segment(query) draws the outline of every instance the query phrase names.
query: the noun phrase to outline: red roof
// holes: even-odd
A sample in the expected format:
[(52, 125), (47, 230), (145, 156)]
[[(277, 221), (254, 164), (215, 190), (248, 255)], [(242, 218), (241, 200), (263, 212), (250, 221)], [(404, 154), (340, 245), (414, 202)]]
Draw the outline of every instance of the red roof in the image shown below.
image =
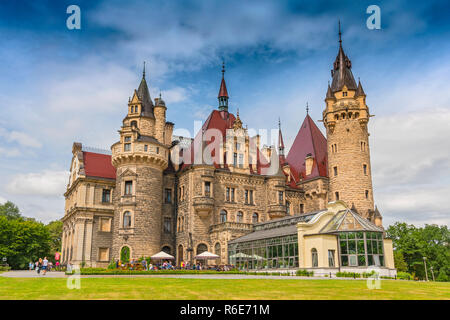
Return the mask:
[(223, 76), (222, 79), (221, 83), (218, 97), (228, 97), (227, 89), (226, 86), (225, 81)]
[(114, 179), (116, 178), (116, 171), (115, 167), (111, 164), (111, 155), (108, 155), (90, 152), (83, 152), (83, 159), (85, 172), (86, 176), (95, 177), (107, 178)]
[[(309, 115), (307, 115), (297, 135), (286, 159), (291, 168), (297, 175), (296, 179), (299, 181), (300, 177), (304, 180), (319, 177), (328, 177), (327, 164), (327, 143), (326, 139)], [(311, 154), (314, 160), (312, 170), (310, 175), (306, 176), (305, 159), (308, 154)]]

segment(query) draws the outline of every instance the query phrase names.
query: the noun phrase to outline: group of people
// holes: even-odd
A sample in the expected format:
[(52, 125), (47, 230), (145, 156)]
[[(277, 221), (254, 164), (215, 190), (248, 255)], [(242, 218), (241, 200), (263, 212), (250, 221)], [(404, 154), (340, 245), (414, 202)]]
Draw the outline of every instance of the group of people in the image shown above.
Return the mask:
[[(53, 263), (49, 261), (48, 261), (47, 257), (44, 257), (44, 259), (40, 258), (35, 262), (33, 263), (31, 260), (29, 263), (29, 270), (37, 270), (35, 271), (39, 274), (40, 274), (42, 270), (42, 275), (46, 275), (47, 271), (51, 271), (53, 267)], [(56, 264), (56, 268), (60, 267), (59, 266), (59, 262), (57, 260)]]
[(161, 270), (206, 270), (227, 271), (231, 270), (235, 267), (231, 265), (204, 265), (199, 262), (195, 263), (191, 263), (188, 261), (182, 261), (178, 267), (169, 260), (165, 260), (164, 262), (152, 264), (151, 262), (146, 262), (148, 261), (144, 259), (140, 261), (138, 260), (131, 260), (129, 263), (125, 264), (117, 260), (115, 264), (116, 268), (124, 268), (132, 270), (143, 270), (147, 271), (154, 270), (152, 271)]

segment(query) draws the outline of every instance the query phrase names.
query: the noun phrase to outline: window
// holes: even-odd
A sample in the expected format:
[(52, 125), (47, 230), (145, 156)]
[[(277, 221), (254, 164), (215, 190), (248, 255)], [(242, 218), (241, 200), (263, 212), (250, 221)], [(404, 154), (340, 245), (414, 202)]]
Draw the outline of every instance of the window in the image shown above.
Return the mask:
[(130, 151), (131, 151), (131, 144), (129, 143), (125, 143), (124, 146), (124, 150), (125, 152)]
[(99, 248), (98, 255), (98, 261), (109, 261), (109, 248)]
[(124, 142), (131, 142), (131, 136), (127, 136), (124, 138)]
[(204, 185), (204, 189), (205, 195), (206, 197), (210, 197), (211, 195), (211, 182), (209, 181), (205, 181)]
[(230, 189), (228, 186), (226, 189), (226, 201), (229, 202), (230, 202)]
[(233, 156), (233, 165), (236, 166), (237, 166), (237, 153), (234, 153)]
[(101, 232), (110, 232), (111, 230), (111, 219), (109, 218), (100, 218), (99, 221), (100, 226), (99, 227)]
[(123, 228), (130, 228), (131, 226), (131, 213), (129, 211), (125, 211), (127, 212), (124, 212), (123, 217)]
[(363, 166), (363, 171), (366, 176), (367, 174), (367, 166), (365, 163)]
[(300, 204), (300, 213), (304, 213), (304, 204)]
[(290, 215), (290, 202), (288, 201), (286, 201), (286, 214), (289, 215)]
[(131, 127), (137, 127), (137, 121), (131, 121)]
[(253, 199), (253, 190), (249, 190), (250, 200), (249, 199), (250, 203), (249, 201), (250, 204), (254, 204)]
[(334, 168), (333, 166), (334, 172), (334, 176), (337, 176), (338, 172), (337, 167), (336, 165)]
[(206, 251), (207, 251), (207, 246), (204, 244), (199, 244), (197, 247), (197, 255), (198, 255)]
[(317, 249), (313, 248), (311, 250), (312, 263), (312, 267), (318, 267), (318, 256)]
[(231, 202), (235, 202), (235, 188), (231, 188), (231, 200), (230, 198)]
[(335, 200), (339, 200), (339, 192), (335, 192)]
[(225, 210), (221, 210), (220, 215), (220, 222), (223, 223), (227, 221), (227, 212)]
[(148, 150), (148, 145), (144, 145), (144, 151), (147, 152)]
[(159, 154), (159, 147), (156, 147), (156, 153)]
[(240, 149), (240, 143), (237, 143), (236, 141), (235, 146), (235, 148), (238, 152)]
[(343, 93), (343, 97), (346, 97), (347, 96), (347, 92), (345, 90)]
[(107, 189), (103, 189), (102, 194), (102, 202), (107, 203), (111, 202), (110, 201), (110, 198), (111, 190)]
[(215, 254), (220, 256), (221, 254), (221, 247), (220, 243), (216, 243), (214, 250), (215, 248)]
[(335, 267), (335, 250), (328, 250), (328, 259), (329, 267)]
[(236, 218), (236, 222), (241, 223), (243, 222), (243, 212), (239, 211), (237, 214)]
[(131, 195), (132, 193), (132, 183), (133, 185), (132, 181), (125, 181), (125, 195)]
[(170, 203), (172, 202), (171, 198), (172, 194), (172, 190), (167, 188), (165, 190), (165, 203)]
[(244, 161), (243, 154), (239, 154), (239, 167), (242, 168), (243, 168)]
[(355, 255), (349, 255), (349, 266), (358, 266), (357, 256)]
[(164, 220), (164, 233), (171, 233), (171, 218), (165, 217)]
[(249, 202), (249, 190), (245, 190), (245, 204), (248, 204)]
[(365, 198), (368, 199), (369, 197), (369, 191), (367, 190), (365, 190)]
[(256, 213), (253, 213), (252, 218), (252, 223), (258, 223), (258, 213), (254, 212)]
[(169, 246), (164, 246), (162, 249), (162, 251), (168, 254), (171, 254), (171, 250)]
[(278, 192), (279, 204), (281, 204), (282, 206), (283, 202), (283, 192), (281, 191)]

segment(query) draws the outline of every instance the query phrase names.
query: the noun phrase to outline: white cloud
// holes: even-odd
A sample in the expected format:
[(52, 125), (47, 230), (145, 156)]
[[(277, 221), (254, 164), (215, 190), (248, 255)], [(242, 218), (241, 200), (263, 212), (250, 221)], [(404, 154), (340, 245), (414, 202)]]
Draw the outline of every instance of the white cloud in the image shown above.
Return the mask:
[(1, 205), (7, 202), (7, 199), (1, 196), (0, 197), (0, 205)]
[(37, 173), (18, 174), (13, 177), (6, 187), (7, 192), (14, 195), (28, 195), (51, 196), (62, 196), (68, 181), (69, 172), (65, 171), (56, 171), (44, 170), (44, 171)]
[(22, 154), (19, 149), (15, 148), (0, 147), (0, 159), (1, 157), (5, 157), (9, 158), (21, 156)]
[(41, 142), (37, 139), (24, 132), (16, 131), (17, 130), (9, 131), (4, 128), (0, 128), (0, 137), (4, 137), (6, 141), (11, 142), (17, 142), (20, 146), (27, 147), (37, 148), (41, 148), (42, 146)]

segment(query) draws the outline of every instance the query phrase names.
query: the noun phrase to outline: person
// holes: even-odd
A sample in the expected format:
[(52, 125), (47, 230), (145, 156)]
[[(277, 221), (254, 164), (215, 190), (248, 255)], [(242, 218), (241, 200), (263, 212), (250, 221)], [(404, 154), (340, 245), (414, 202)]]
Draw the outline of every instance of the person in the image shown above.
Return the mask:
[(30, 271), (34, 269), (34, 264), (31, 260), (29, 263), (29, 269)]
[(55, 266), (57, 271), (59, 271), (59, 267), (60, 265), (59, 261), (56, 261)]
[(47, 257), (44, 257), (44, 261), (43, 259), (42, 264), (43, 275), (45, 275), (47, 271), (48, 266), (48, 262)]
[(42, 267), (42, 258), (39, 258), (37, 262), (36, 263), (36, 270), (39, 275), (40, 273), (40, 271)]
[(145, 271), (146, 269), (147, 271), (147, 262), (144, 258), (142, 261), (142, 265)]

